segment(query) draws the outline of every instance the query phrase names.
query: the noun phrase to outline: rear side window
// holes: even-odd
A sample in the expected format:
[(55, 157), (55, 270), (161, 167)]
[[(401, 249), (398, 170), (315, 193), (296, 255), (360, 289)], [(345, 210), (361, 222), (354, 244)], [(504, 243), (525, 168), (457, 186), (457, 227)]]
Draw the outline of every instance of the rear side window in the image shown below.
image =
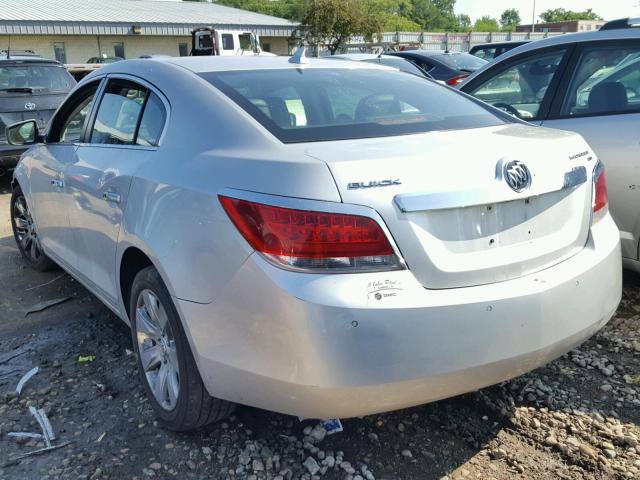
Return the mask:
[(151, 92), (147, 100), (140, 123), (138, 134), (136, 140), (136, 145), (151, 146), (157, 146), (166, 120), (166, 114), (164, 106), (162, 102), (157, 95)]
[(437, 130), (476, 128), (503, 124), (504, 121), (480, 105), (449, 89), (415, 76), (396, 71), (372, 69), (352, 69), (308, 68), (249, 71), (209, 72), (200, 75), (228, 96), (283, 142), (303, 142), (401, 135)]
[(140, 86), (131, 82), (120, 80), (110, 80), (106, 88), (99, 106), (90, 139), (90, 143), (105, 144), (132, 144), (138, 123), (147, 94), (147, 90)]
[(640, 107), (640, 46), (631, 46), (625, 47), (618, 43), (614, 46), (608, 47), (588, 47), (583, 50), (566, 95), (561, 112), (562, 116), (601, 115), (638, 111)]

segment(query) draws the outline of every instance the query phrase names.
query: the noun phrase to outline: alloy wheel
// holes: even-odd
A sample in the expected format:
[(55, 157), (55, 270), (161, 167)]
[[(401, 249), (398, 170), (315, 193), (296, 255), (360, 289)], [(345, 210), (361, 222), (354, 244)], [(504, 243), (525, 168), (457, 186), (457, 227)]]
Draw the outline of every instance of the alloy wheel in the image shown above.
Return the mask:
[(14, 216), (13, 220), (17, 239), (24, 254), (34, 261), (38, 261), (42, 255), (42, 250), (33, 219), (30, 212), (24, 196), (20, 195), (16, 200), (14, 204)]
[(135, 324), (139, 355), (141, 364), (150, 389), (159, 405), (169, 412), (175, 408), (178, 400), (180, 383), (179, 366), (174, 335), (170, 326), (165, 308), (154, 293), (148, 289), (140, 291), (136, 304), (136, 319)]

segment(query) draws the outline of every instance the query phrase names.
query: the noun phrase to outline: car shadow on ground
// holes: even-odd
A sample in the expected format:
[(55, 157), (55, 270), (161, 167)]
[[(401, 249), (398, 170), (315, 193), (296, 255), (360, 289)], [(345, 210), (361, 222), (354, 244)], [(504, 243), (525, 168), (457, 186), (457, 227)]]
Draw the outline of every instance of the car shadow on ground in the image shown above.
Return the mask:
[(6, 170), (4, 174), (0, 176), (0, 194), (10, 194), (11, 192), (11, 186), (12, 172), (6, 172)]

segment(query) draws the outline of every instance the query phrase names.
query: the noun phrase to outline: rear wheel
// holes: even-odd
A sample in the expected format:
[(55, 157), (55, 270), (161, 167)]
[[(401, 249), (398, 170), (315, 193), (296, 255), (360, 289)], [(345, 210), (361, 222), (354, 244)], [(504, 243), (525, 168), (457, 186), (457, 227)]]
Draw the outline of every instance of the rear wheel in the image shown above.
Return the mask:
[(147, 267), (139, 272), (134, 279), (130, 297), (130, 314), (134, 347), (136, 351), (139, 369), (147, 395), (157, 416), (166, 427), (172, 430), (188, 430), (200, 427), (226, 417), (234, 410), (234, 403), (211, 397), (206, 390), (200, 376), (187, 339), (170, 296), (158, 272), (152, 267)]
[(37, 230), (24, 195), (19, 185), (13, 191), (10, 203), (11, 217), (12, 226), (14, 237), (20, 252), (27, 263), (36, 270), (44, 272), (56, 268), (56, 264), (48, 257), (43, 252)]

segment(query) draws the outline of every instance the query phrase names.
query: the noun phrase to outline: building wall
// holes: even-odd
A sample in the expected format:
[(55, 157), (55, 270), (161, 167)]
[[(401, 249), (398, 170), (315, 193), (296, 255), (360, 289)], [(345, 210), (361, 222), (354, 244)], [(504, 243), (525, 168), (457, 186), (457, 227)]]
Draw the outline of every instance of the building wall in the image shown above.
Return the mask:
[[(571, 32), (594, 31), (598, 29), (607, 22), (602, 21), (582, 20), (577, 21), (572, 21), (548, 23), (541, 23), (535, 24), (535, 32), (548, 32), (567, 33)], [(526, 25), (519, 25), (516, 27), (516, 31), (521, 32), (526, 32), (531, 31), (531, 24)]]
[[(191, 36), (185, 36), (101, 36), (61, 35), (42, 36), (31, 35), (10, 35), (10, 46), (12, 50), (32, 50), (47, 58), (55, 58), (54, 43), (63, 43), (66, 56), (66, 63), (85, 63), (89, 58), (105, 54), (110, 57), (115, 55), (114, 45), (118, 43), (124, 43), (125, 58), (135, 58), (145, 54), (164, 54), (174, 56), (180, 55), (179, 44), (186, 44), (187, 52), (191, 50)], [(286, 37), (262, 37), (260, 43), (270, 45), (272, 53), (283, 55), (288, 54), (288, 43)], [(0, 50), (8, 49), (9, 45), (9, 36), (2, 35), (0, 39)]]

